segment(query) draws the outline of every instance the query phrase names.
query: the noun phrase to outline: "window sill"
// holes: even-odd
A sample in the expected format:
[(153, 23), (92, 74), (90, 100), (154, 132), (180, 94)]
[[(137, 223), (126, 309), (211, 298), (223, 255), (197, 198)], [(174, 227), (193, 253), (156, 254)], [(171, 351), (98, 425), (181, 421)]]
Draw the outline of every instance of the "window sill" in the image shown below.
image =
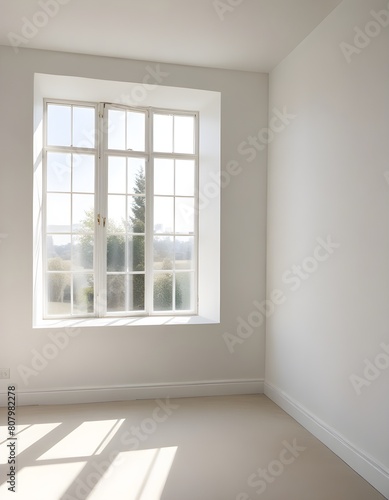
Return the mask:
[(103, 327), (128, 326), (153, 326), (188, 325), (193, 324), (197, 325), (202, 324), (218, 324), (219, 322), (212, 319), (197, 315), (195, 316), (159, 316), (137, 317), (113, 318), (114, 317), (100, 318), (81, 318), (63, 319), (41, 320), (36, 322), (33, 327), (34, 329), (55, 328)]

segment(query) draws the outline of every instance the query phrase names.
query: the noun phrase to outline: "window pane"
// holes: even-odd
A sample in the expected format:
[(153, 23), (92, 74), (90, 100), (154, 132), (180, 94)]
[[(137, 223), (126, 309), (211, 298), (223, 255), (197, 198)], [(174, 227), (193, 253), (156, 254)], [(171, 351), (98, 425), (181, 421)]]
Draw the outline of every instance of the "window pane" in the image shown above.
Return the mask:
[(154, 233), (170, 233), (174, 232), (174, 197), (160, 197), (156, 196), (154, 199)]
[(70, 262), (71, 258), (71, 239), (70, 235), (48, 235), (47, 238), (47, 247), (46, 245), (47, 259), (48, 259), (47, 264), (48, 270), (67, 270), (71, 267), (64, 261)]
[(73, 236), (72, 241), (72, 262), (73, 270), (93, 270), (93, 259), (94, 243), (94, 239), (93, 235), (89, 234), (90, 235), (77, 236)]
[(144, 304), (145, 278), (144, 274), (137, 274), (128, 276), (129, 282), (129, 311), (141, 311), (145, 309)]
[(63, 272), (70, 270), (71, 263), (70, 256), (70, 236), (48, 236), (47, 241), (48, 258), (47, 263), (47, 269), (50, 271), (62, 271), (57, 273), (51, 273), (47, 275), (48, 310), (48, 314), (66, 314), (70, 313), (70, 273)]
[(77, 154), (73, 156), (73, 191), (80, 192), (89, 193), (93, 193), (95, 189), (95, 159), (94, 155), (81, 154)]
[(162, 115), (154, 114), (153, 139), (153, 147), (154, 151), (159, 152), (166, 152), (170, 153), (173, 152), (173, 115)]
[(175, 202), (175, 210), (176, 224), (175, 228), (177, 233), (193, 234), (194, 230), (194, 198), (184, 198), (176, 197)]
[(81, 222), (77, 227), (73, 227), (73, 233), (78, 233), (86, 237), (88, 236), (92, 236), (95, 230), (95, 221), (96, 223), (94, 209), (92, 208), (86, 212)]
[(78, 314), (93, 313), (94, 309), (94, 293), (93, 274), (73, 274), (73, 314)]
[(154, 164), (154, 194), (159, 195), (174, 195), (174, 159), (155, 159)]
[(195, 164), (194, 160), (176, 160), (175, 181), (175, 194), (179, 196), (194, 196), (195, 192), (194, 188), (195, 174)]
[(47, 294), (48, 298), (47, 311), (49, 315), (67, 315), (71, 313), (70, 295), (71, 273), (51, 273), (47, 275)]
[(72, 196), (73, 201), (72, 212), (72, 227), (73, 231), (82, 231), (86, 226), (88, 219), (90, 213), (93, 213), (94, 207), (94, 195), (76, 194)]
[[(50, 271), (70, 271), (71, 266), (70, 253), (70, 243), (63, 246), (63, 252), (61, 252), (61, 255), (56, 255), (52, 257), (48, 258), (47, 269)], [(66, 242), (70, 240), (70, 236), (63, 237)], [(56, 236), (52, 239), (59, 237)]]
[(126, 193), (126, 158), (122, 157), (116, 157), (110, 156), (108, 159), (108, 193)]
[(126, 136), (125, 131), (125, 119), (126, 115), (125, 111), (118, 110), (114, 110), (110, 109), (108, 112), (108, 149), (112, 149), (123, 150), (125, 149)]
[(125, 271), (125, 235), (113, 235), (111, 234), (107, 236), (107, 270), (121, 272)]
[(160, 237), (156, 236), (158, 237), (154, 237), (153, 252), (153, 266), (155, 270), (169, 270), (173, 269), (174, 253), (174, 248), (173, 237)]
[(193, 116), (178, 116), (177, 114), (174, 118), (174, 152), (179, 153), (194, 154), (194, 124), (195, 120)]
[(47, 191), (68, 192), (71, 190), (71, 155), (69, 154), (47, 152)]
[(145, 114), (137, 112), (127, 112), (127, 150), (138, 151), (145, 151)]
[(193, 258), (194, 254), (194, 237), (190, 236), (186, 237), (175, 237), (175, 267), (177, 270), (182, 269), (194, 269), (194, 262)]
[(59, 146), (71, 146), (71, 106), (48, 104), (47, 113), (48, 111), (47, 124), (47, 141), (48, 145)]
[(175, 277), (176, 279), (175, 296), (176, 306), (176, 310), (193, 310), (193, 273), (176, 273)]
[(48, 193), (47, 196), (47, 205), (46, 209), (47, 219), (47, 228), (48, 232), (70, 232), (70, 217), (71, 213), (70, 206), (71, 206), (70, 199), (71, 201), (70, 194), (52, 194)]
[(154, 288), (153, 292), (154, 302), (154, 310), (159, 311), (172, 310), (173, 304), (173, 277), (172, 273), (154, 273)]
[(73, 106), (73, 138), (72, 145), (76, 147), (80, 147), (95, 148), (95, 108), (87, 107), (83, 107)]
[(107, 276), (107, 311), (109, 312), (126, 311), (126, 281), (127, 276), (123, 274), (115, 274)]
[(145, 158), (127, 158), (128, 170), (128, 194), (145, 194)]
[(109, 195), (108, 198), (108, 217), (107, 221), (108, 225), (108, 232), (110, 233), (125, 232), (126, 210), (126, 197), (119, 195)]
[(137, 272), (144, 271), (145, 267), (145, 236), (128, 236), (128, 270)]
[(145, 233), (145, 196), (128, 196), (128, 227), (129, 232), (138, 233)]

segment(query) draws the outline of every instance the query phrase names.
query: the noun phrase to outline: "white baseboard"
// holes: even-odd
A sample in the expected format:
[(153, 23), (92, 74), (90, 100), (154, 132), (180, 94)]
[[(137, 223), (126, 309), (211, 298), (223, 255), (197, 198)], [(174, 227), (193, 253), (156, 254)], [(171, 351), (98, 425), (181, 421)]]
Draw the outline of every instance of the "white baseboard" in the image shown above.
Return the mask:
[(336, 431), (336, 430), (319, 419), (296, 401), (289, 397), (286, 393), (266, 381), (264, 387), (264, 391), (265, 395), (279, 406), (316, 437), (366, 480), (382, 494), (389, 499), (389, 469), (377, 461), (362, 450), (359, 449)]
[[(148, 384), (106, 387), (61, 388), (44, 391), (19, 391), (16, 386), (17, 406), (50, 405), (107, 402), (141, 399), (172, 398), (250, 394), (262, 394), (264, 389), (264, 379), (239, 379), (237, 380), (215, 380), (186, 383), (158, 384)], [(2, 404), (7, 399), (1, 397)]]

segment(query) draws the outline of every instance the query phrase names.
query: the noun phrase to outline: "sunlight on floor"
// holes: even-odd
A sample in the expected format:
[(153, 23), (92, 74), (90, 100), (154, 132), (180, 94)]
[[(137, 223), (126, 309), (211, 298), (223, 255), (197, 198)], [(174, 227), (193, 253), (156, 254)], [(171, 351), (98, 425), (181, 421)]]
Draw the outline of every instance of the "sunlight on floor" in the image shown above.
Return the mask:
[[(38, 445), (38, 458), (28, 458), (23, 466), (20, 460), (17, 474), (17, 499), (30, 500), (36, 496), (40, 500), (84, 498), (91, 500), (105, 500), (109, 498), (128, 500), (159, 500), (161, 496), (176, 454), (177, 447), (167, 447), (142, 450), (123, 451), (117, 450), (115, 458), (107, 460), (104, 450), (112, 441), (125, 419), (86, 421), (74, 428), (69, 429), (68, 434), (39, 456), (39, 442), (64, 423), (52, 423), (21, 425), (16, 426), (16, 436), (18, 440), (18, 457), (25, 451), (34, 454), (37, 450), (32, 449), (33, 445)], [(8, 493), (6, 481), (0, 487), (0, 498), (5, 497)], [(3, 437), (4, 426), (0, 426), (0, 436)], [(1, 463), (6, 464), (6, 457), (2, 457)]]
[[(15, 436), (17, 439), (17, 454), (19, 455), (26, 450), (31, 446), (36, 443), (50, 432), (62, 423), (43, 423), (45, 424), (21, 425), (17, 425), (16, 428)], [(0, 464), (6, 464), (7, 460), (5, 456), (0, 456)]]
[[(86, 498), (90, 500), (106, 500), (111, 497), (117, 500), (160, 500), (165, 485), (177, 451), (177, 447), (166, 447), (153, 449), (121, 452), (106, 470), (101, 459), (90, 460), (86, 461), (45, 465), (33, 465), (22, 468), (17, 475), (17, 498), (21, 500), (30, 500), (39, 496), (39, 500)], [(6, 482), (0, 486), (0, 498), (5, 498), (8, 493)], [(85, 467), (91, 467), (90, 473), (83, 472)]]
[(159, 500), (161, 496), (176, 454), (177, 447), (167, 447), (163, 448), (123, 452), (119, 454), (95, 488), (88, 497), (88, 500), (105, 500), (108, 498), (131, 500)]
[(84, 422), (71, 432), (67, 436), (38, 458), (38, 460), (61, 459), (75, 457), (84, 457), (94, 455), (97, 449), (101, 447), (102, 440), (105, 440), (106, 436), (111, 433), (113, 427), (117, 425), (117, 420), (108, 420), (104, 421), (96, 421)]
[[(43, 465), (26, 467), (17, 473), (17, 491), (14, 497), (20, 500), (34, 500), (39, 498), (39, 500), (56, 500), (62, 498), (62, 495), (77, 477), (84, 467), (86, 462), (76, 462), (57, 465)], [(11, 494), (7, 490), (8, 484), (5, 483), (0, 486), (0, 498), (9, 498)]]

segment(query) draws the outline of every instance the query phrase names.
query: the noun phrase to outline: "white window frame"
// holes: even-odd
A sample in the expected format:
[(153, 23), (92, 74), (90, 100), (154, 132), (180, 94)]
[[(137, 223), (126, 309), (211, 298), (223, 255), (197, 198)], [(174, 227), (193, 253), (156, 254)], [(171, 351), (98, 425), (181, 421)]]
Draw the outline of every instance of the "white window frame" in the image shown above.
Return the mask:
[[(32, 249), (33, 284), (32, 295), (32, 327), (37, 330), (52, 328), (90, 329), (97, 332), (101, 328), (107, 332), (116, 327), (142, 327), (208, 325), (220, 324), (220, 316), (221, 284), (220, 279), (221, 251), (221, 199), (222, 191), (220, 183), (221, 161), (221, 92), (202, 85), (198, 88), (163, 85), (143, 86), (142, 79), (130, 72), (124, 77), (116, 80), (38, 73), (34, 73), (32, 158), (31, 165), (33, 178)], [(178, 109), (197, 109), (199, 113), (199, 193), (198, 300), (198, 315), (107, 318), (43, 319), (43, 306), (42, 258), (43, 244), (42, 232), (43, 166), (43, 128), (44, 98), (56, 99), (59, 95), (73, 101), (87, 101), (132, 104), (159, 108)]]
[[(108, 103), (45, 98), (44, 103), (43, 138), (43, 221), (42, 234), (43, 241), (42, 262), (44, 291), (43, 306), (43, 319), (112, 318), (118, 317), (179, 316), (198, 315), (198, 250), (199, 240), (198, 219), (199, 147), (199, 112), (194, 111), (149, 107), (137, 107)], [(46, 242), (47, 238), (46, 209), (47, 187), (47, 155), (50, 152), (81, 154), (86, 153), (95, 155), (95, 176), (94, 205), (95, 219), (94, 232), (95, 240), (93, 261), (94, 287), (94, 312), (88, 314), (48, 315), (47, 310), (48, 299)], [(193, 308), (186, 310), (175, 310), (175, 279), (173, 279), (173, 310), (159, 311), (153, 310), (153, 240), (154, 162), (155, 158), (184, 159), (191, 159), (195, 161), (194, 198), (195, 207), (194, 220), (194, 246), (193, 261), (194, 265)], [(108, 156), (137, 157), (145, 158), (146, 166), (146, 194), (145, 265), (145, 311), (107, 312), (107, 296), (106, 291), (108, 271), (106, 267), (107, 243), (107, 231), (105, 223), (107, 219), (108, 181)], [(72, 146), (48, 146), (47, 141), (47, 109), (50, 104), (94, 107), (95, 111), (95, 148)], [(153, 118), (155, 114), (161, 115), (190, 116), (195, 117), (194, 142), (194, 154), (153, 152)], [(108, 150), (108, 112), (111, 108), (127, 111), (144, 112), (146, 117), (145, 152), (130, 152), (126, 150)], [(168, 235), (173, 237), (186, 235), (174, 232)], [(174, 263), (172, 274), (176, 271)], [(71, 284), (71, 297), (73, 293)]]

